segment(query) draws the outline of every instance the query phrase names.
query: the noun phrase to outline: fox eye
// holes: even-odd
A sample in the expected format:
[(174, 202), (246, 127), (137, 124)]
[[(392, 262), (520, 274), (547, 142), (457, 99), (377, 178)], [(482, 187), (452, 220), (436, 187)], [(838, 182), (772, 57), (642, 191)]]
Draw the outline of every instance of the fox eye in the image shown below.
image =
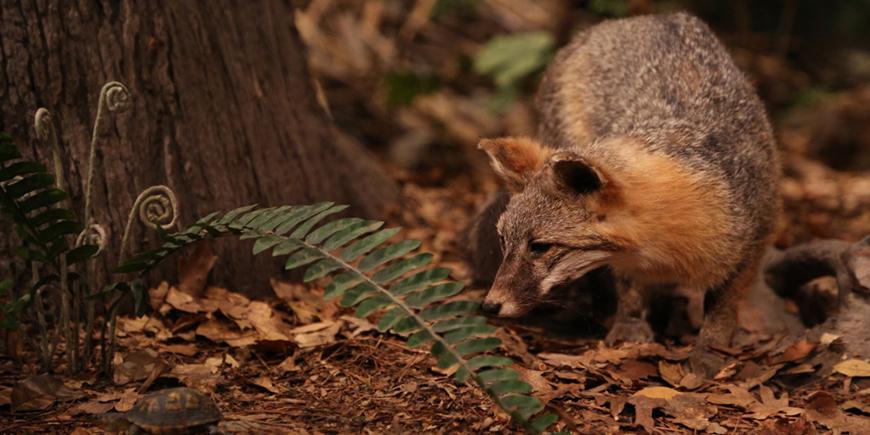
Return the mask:
[(534, 255), (539, 255), (543, 254), (547, 252), (551, 249), (553, 245), (549, 243), (537, 242), (534, 241), (529, 243), (529, 251)]

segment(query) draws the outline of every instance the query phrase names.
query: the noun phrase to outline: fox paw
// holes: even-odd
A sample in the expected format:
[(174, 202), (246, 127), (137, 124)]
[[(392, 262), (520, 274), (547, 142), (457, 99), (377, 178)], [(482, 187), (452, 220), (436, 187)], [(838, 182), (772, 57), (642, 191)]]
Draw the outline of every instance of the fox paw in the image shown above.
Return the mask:
[(627, 319), (625, 320), (616, 321), (608, 333), (604, 340), (606, 345), (611, 347), (616, 344), (622, 342), (633, 342), (644, 343), (653, 342), (655, 337), (654, 333), (648, 323), (642, 319)]
[(700, 346), (696, 345), (689, 357), (689, 368), (692, 373), (704, 379), (710, 379), (715, 376), (727, 361), (722, 357), (706, 347), (702, 345)]

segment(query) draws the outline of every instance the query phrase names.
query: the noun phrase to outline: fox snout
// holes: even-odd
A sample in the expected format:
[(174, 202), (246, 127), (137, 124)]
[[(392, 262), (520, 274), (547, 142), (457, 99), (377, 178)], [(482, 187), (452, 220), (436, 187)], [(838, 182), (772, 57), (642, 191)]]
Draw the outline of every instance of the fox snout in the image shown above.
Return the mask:
[(509, 318), (519, 317), (528, 312), (532, 308), (529, 304), (521, 302), (510, 296), (510, 293), (501, 288), (492, 287), (486, 296), (481, 306), (483, 313), (490, 316)]

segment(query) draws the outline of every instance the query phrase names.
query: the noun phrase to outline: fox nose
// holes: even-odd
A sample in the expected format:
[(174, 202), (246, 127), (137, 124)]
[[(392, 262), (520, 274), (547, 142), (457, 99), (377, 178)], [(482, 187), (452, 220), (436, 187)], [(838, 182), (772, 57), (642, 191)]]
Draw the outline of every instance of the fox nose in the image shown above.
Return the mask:
[(481, 309), (484, 314), (491, 315), (498, 315), (501, 309), (501, 303), (485, 302), (481, 305)]

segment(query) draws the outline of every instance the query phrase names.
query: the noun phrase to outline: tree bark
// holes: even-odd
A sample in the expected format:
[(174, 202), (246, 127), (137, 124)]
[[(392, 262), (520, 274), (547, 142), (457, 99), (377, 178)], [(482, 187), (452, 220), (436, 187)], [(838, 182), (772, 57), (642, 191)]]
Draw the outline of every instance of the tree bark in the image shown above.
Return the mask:
[[(92, 204), (93, 219), (107, 228), (110, 243), (98, 266), (99, 278), (106, 279), (109, 268), (117, 264), (120, 241), (129, 210), (139, 192), (151, 185), (162, 184), (171, 187), (179, 198), (181, 223), (185, 226), (206, 213), (253, 203), (264, 205), (297, 204), (328, 200), (351, 204), (353, 214), (376, 216), (397, 197), (397, 189), (385, 173), (362, 148), (339, 137), (315, 94), (289, 1), (62, 1), (4, 0), (0, 7), (0, 129), (44, 163), (50, 162), (50, 149), (37, 141), (31, 120), (39, 106), (50, 110), (61, 143), (66, 179), (75, 210), (83, 217), (83, 193), (92, 125), (102, 84), (114, 80), (124, 83), (131, 93), (131, 107), (127, 112), (106, 114), (99, 136)], [(248, 244), (218, 245), (219, 265), (215, 270), (217, 281), (238, 290), (259, 292), (274, 269), (272, 261), (251, 259)], [(135, 223), (130, 252), (153, 247), (147, 231)]]

